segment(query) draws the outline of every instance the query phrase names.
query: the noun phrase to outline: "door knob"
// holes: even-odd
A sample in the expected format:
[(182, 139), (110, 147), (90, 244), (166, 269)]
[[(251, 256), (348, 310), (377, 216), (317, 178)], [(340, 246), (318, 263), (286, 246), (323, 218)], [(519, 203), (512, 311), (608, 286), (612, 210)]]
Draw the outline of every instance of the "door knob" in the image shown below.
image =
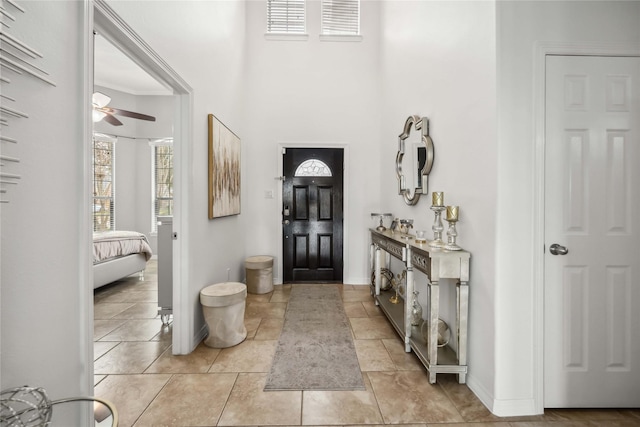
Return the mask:
[(550, 246), (549, 250), (552, 255), (565, 255), (568, 253), (568, 249), (564, 246), (555, 243)]
[(288, 220), (284, 220), (283, 223), (285, 225), (291, 224), (289, 223), (291, 222), (287, 219)]

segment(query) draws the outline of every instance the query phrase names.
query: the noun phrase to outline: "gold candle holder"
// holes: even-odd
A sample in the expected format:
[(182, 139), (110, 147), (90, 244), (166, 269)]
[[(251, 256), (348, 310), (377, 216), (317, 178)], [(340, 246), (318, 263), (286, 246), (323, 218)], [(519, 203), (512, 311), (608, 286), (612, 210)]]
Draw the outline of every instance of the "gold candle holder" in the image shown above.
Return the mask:
[(399, 294), (399, 289), (402, 284), (402, 282), (406, 277), (406, 270), (403, 270), (402, 274), (397, 274), (397, 279), (392, 278), (391, 281), (392, 290), (393, 289), (395, 290), (395, 294), (390, 297), (389, 300), (392, 304), (398, 304), (401, 300)]
[(432, 192), (432, 206), (444, 206), (444, 192)]
[(459, 218), (459, 206), (446, 206), (446, 220), (449, 225), (447, 232), (447, 243), (443, 249), (455, 251), (463, 249), (456, 244), (456, 239), (458, 234), (456, 228), (456, 223)]
[(459, 208), (458, 206), (447, 206), (446, 209), (446, 220), (449, 221), (456, 221), (458, 220), (458, 216)]

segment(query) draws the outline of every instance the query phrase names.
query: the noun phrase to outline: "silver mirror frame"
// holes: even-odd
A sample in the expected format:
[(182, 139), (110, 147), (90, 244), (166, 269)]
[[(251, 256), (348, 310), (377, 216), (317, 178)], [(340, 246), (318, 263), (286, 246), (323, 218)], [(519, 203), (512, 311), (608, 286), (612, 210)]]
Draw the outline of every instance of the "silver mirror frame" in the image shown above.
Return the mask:
[[(412, 115), (407, 118), (404, 125), (403, 132), (399, 135), (398, 142), (398, 150), (396, 158), (396, 172), (398, 180), (399, 190), (399, 194), (403, 196), (405, 203), (409, 205), (414, 205), (418, 202), (420, 195), (428, 193), (428, 176), (432, 168), (434, 159), (434, 145), (429, 133), (429, 122), (427, 117), (420, 117), (416, 115)], [(421, 141), (424, 145), (426, 149), (426, 157), (424, 166), (420, 172), (421, 186), (414, 189), (412, 195), (410, 189), (406, 188), (405, 179), (402, 169), (402, 162), (405, 152), (405, 140), (409, 137), (412, 127), (417, 131), (421, 131)]]

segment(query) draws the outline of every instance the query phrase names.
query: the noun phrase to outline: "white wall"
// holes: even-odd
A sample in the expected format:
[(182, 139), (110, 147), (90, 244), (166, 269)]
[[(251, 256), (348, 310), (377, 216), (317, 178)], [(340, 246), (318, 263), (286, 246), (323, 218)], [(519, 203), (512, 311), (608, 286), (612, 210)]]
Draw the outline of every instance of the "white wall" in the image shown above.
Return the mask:
[(587, 44), (607, 42), (625, 42), (636, 46), (640, 45), (640, 2), (599, 1), (595, 2), (523, 2), (498, 2), (498, 72), (499, 76), (498, 131), (498, 200), (497, 209), (498, 227), (496, 304), (496, 368), (495, 402), (486, 402), (498, 415), (512, 415), (539, 412), (542, 406), (538, 398), (542, 386), (538, 381), (541, 374), (540, 361), (534, 359), (537, 349), (533, 332), (535, 320), (534, 311), (535, 296), (543, 293), (535, 287), (533, 272), (535, 251), (533, 230), (536, 220), (534, 207), (534, 102), (533, 93), (534, 45), (535, 41)]
[[(244, 169), (243, 182), (243, 211), (249, 216), (241, 235), (247, 255), (268, 254), (276, 256), (274, 267), (281, 263), (282, 210), (278, 198), (265, 199), (265, 190), (281, 193), (281, 182), (273, 179), (283, 174), (278, 168), (279, 144), (322, 146), (326, 144), (340, 144), (346, 146), (345, 171), (345, 224), (344, 283), (364, 284), (369, 282), (367, 228), (373, 224), (369, 214), (381, 210), (379, 184), (380, 100), (378, 2), (362, 1), (362, 42), (327, 42), (319, 40), (320, 24), (320, 1), (307, 1), (307, 23), (308, 41), (266, 40), (266, 3), (262, 1), (247, 1), (247, 61), (245, 71), (244, 116), (247, 122), (242, 132)], [(275, 281), (282, 283), (282, 271), (274, 268)]]
[[(3, 171), (22, 175), (17, 186), (10, 186), (7, 194), (0, 197), (11, 201), (1, 206), (1, 349), (0, 389), (26, 385), (45, 387), (51, 399), (90, 394), (93, 382), (90, 342), (92, 334), (90, 329), (92, 289), (90, 273), (90, 211), (87, 205), (89, 187), (84, 186), (89, 173), (84, 167), (90, 158), (90, 141), (86, 140), (82, 122), (88, 101), (83, 92), (84, 73), (83, 40), (89, 38), (89, 32), (84, 30), (88, 18), (82, 2), (21, 1), (27, 12), (23, 15), (5, 3), (4, 7), (17, 17), (7, 32), (41, 52), (45, 58), (30, 61), (49, 72), (57, 87), (50, 86), (40, 81), (2, 69), (2, 75), (12, 80), (10, 84), (2, 83), (2, 93), (16, 99), (15, 103), (3, 99), (2, 104), (28, 113), (29, 119), (9, 119), (9, 126), (2, 129), (2, 135), (18, 139), (18, 144), (2, 142), (2, 154), (21, 158), (20, 163), (3, 167)], [(80, 420), (65, 419), (59, 409), (53, 425), (83, 425)]]
[[(414, 219), (414, 230), (427, 230), (430, 238), (434, 216), (431, 209), (431, 191), (444, 191), (445, 204), (460, 206), (460, 220), (457, 225), (459, 245), (471, 253), (468, 384), (476, 394), (491, 398), (494, 386), (495, 356), (493, 345), (495, 338), (494, 314), (496, 221), (494, 213), (497, 187), (497, 162), (496, 129), (495, 7), (493, 2), (405, 1), (384, 1), (381, 8), (382, 81), (383, 85), (380, 158), (382, 206), (396, 217)], [(407, 206), (399, 195), (395, 169), (395, 156), (398, 149), (397, 140), (409, 115), (427, 116), (430, 121), (430, 131), (435, 147), (435, 161), (430, 175), (428, 193), (414, 206)], [(454, 326), (455, 286), (442, 286), (443, 318)], [(426, 279), (418, 275), (416, 284), (422, 302), (426, 302)]]
[[(204, 326), (199, 299), (199, 290), (210, 284), (227, 280), (238, 281), (244, 277), (244, 240), (238, 236), (246, 221), (246, 209), (241, 215), (208, 220), (207, 114), (213, 113), (242, 138), (247, 122), (242, 114), (244, 55), (245, 3), (237, 1), (126, 1), (109, 1), (109, 5), (178, 73), (193, 89), (193, 123), (187, 125), (192, 126), (193, 144), (182, 149), (183, 156), (190, 164), (186, 173), (189, 200), (188, 217), (183, 219), (189, 228), (178, 238), (187, 240), (190, 249), (182, 261), (188, 279), (184, 293), (193, 310), (186, 313), (188, 325), (185, 329), (192, 347), (196, 345)], [(243, 207), (246, 194), (243, 190)], [(249, 186), (243, 181), (243, 189)]]

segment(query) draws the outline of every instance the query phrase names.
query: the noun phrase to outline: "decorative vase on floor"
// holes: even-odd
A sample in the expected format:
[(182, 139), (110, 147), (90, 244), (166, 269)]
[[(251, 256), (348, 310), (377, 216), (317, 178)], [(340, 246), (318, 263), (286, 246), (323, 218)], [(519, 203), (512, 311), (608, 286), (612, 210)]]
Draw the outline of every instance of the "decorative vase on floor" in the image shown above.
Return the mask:
[[(449, 342), (451, 337), (451, 331), (447, 323), (443, 319), (438, 319), (438, 323), (437, 327), (438, 331), (437, 342), (437, 347), (442, 347), (446, 346)], [(425, 343), (429, 348), (429, 322), (425, 321), (421, 328), (422, 335)]]
[(418, 301), (418, 296), (419, 292), (415, 290), (413, 292), (413, 299), (411, 311), (411, 326), (419, 326), (422, 324), (423, 320), (422, 316), (423, 312), (422, 308)]

